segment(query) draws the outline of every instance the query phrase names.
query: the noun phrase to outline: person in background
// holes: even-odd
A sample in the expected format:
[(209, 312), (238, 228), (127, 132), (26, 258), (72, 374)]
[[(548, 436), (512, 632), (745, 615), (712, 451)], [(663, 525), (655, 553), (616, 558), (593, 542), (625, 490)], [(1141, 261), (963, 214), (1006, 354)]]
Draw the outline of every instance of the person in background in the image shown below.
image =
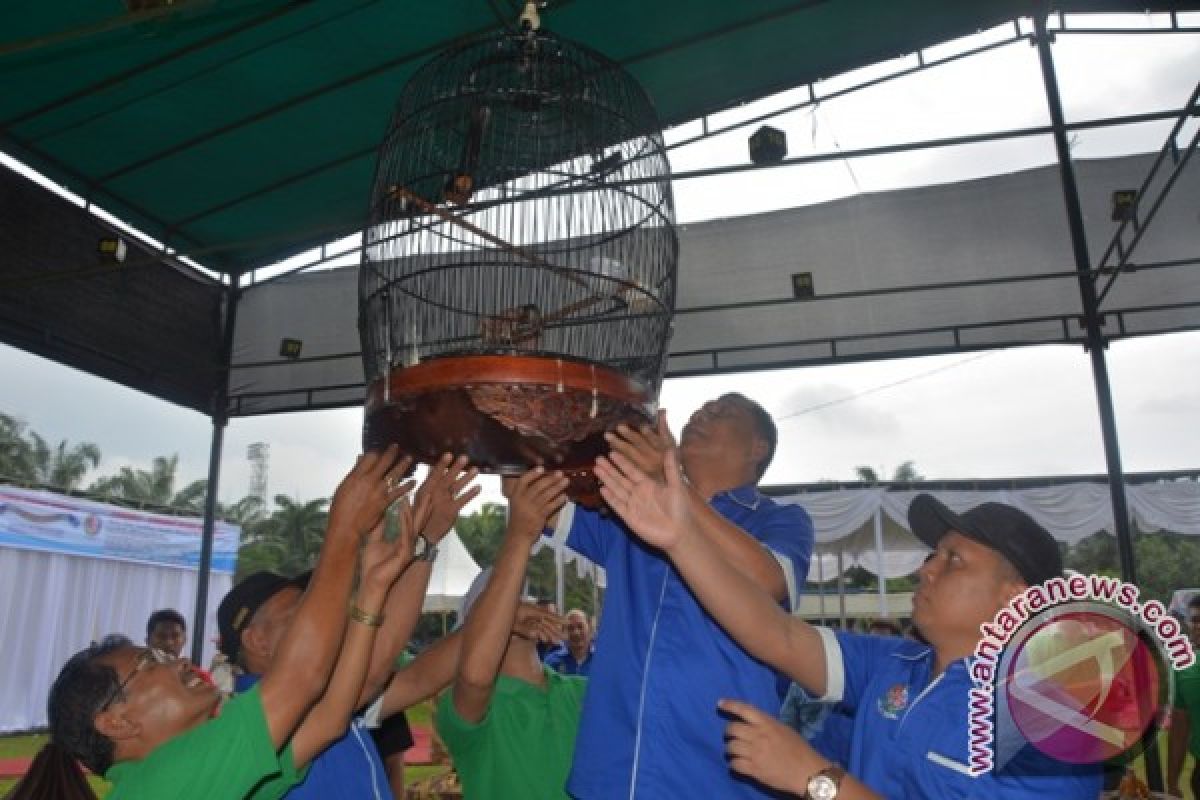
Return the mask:
[(567, 612), (565, 629), (566, 639), (564, 643), (547, 654), (543, 660), (546, 665), (562, 674), (589, 676), (593, 653), (593, 639), (591, 626), (587, 614), (580, 609), (573, 609)]
[[(1200, 661), (1185, 669), (1172, 674), (1175, 682), (1174, 704), (1168, 738), (1167, 792), (1181, 798), (1180, 781), (1186, 757), (1189, 753), (1194, 759), (1200, 758)], [(1200, 651), (1200, 594), (1191, 598), (1186, 609), (1186, 626), (1193, 648)], [(1200, 766), (1193, 766), (1189, 782), (1193, 797), (1200, 798)]]
[(703, 535), (674, 449), (667, 449), (659, 479), (616, 451), (595, 465), (605, 501), (648, 546), (658, 548), (670, 559), (703, 606), (749, 653), (785, 672), (817, 699), (844, 703), (854, 714), (855, 725), (847, 764), (834, 764), (761, 706), (728, 697), (718, 704), (728, 718), (726, 751), (731, 769), (772, 789), (829, 800), (924, 797), (1095, 800), (1100, 790), (1100, 769), (1054, 762), (1027, 745), (1013, 762), (1020, 770), (973, 775), (968, 765), (968, 700), (973, 681), (967, 669), (984, 624), (1023, 590), (1062, 574), (1061, 554), (1054, 538), (1032, 518), (1012, 506), (988, 502), (957, 516), (929, 494), (917, 495), (909, 509), (910, 530), (935, 551), (920, 570), (913, 617), (930, 644), (820, 629), (784, 611), (770, 594), (731, 565), (723, 552)]
[[(491, 574), (483, 573), (475, 580), (486, 583), (481, 591), (467, 593), (476, 600), (464, 609), (465, 621), (461, 630), (462, 650), (451, 690), (443, 695), (438, 706), (436, 724), (462, 782), (464, 800), (568, 800), (565, 784), (572, 760), (586, 678), (558, 674), (539, 661), (534, 641), (514, 629), (531, 550), (550, 516), (565, 503), (566, 477), (537, 468), (516, 479), (505, 480), (505, 494), (511, 499), (507, 530)], [(550, 632), (561, 637), (561, 628)]]
[[(107, 640), (78, 652), (63, 666), (51, 688), (48, 703), (50, 739), (33, 768), (12, 792), (19, 800), (41, 800), (94, 797), (78, 765), (82, 763), (114, 784), (108, 800), (133, 798), (231, 800), (276, 798), (299, 779), (311, 758), (345, 730), (352, 705), (360, 691), (385, 591), (411, 560), (412, 535), (403, 536), (388, 545), (378, 524), (389, 505), (403, 497), (410, 487), (398, 482), (408, 463), (396, 464), (396, 447), (362, 456), (335, 493), (318, 563), (272, 669), (254, 689), (221, 705), (221, 692), (198, 677), (189, 662), (158, 650), (133, 646), (127, 639)], [(353, 606), (351, 590), (360, 550), (364, 552), (363, 575)], [(347, 617), (355, 624), (346, 632)]]
[[(182, 653), (187, 641), (187, 624), (182, 614), (174, 609), (161, 609), (154, 612), (149, 616), (146, 627), (146, 646), (167, 653), (174, 658), (183, 658)], [(193, 664), (194, 672), (209, 684), (217, 685), (211, 672)]]
[(161, 609), (154, 612), (149, 616), (146, 626), (146, 646), (165, 652), (176, 658), (181, 657), (187, 638), (187, 622), (181, 613), (173, 609)]

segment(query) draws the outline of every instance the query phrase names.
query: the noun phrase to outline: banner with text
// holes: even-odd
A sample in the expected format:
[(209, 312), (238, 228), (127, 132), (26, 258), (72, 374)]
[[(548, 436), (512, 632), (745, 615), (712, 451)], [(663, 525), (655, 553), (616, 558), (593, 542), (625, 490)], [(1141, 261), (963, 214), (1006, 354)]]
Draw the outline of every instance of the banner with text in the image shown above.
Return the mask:
[[(199, 567), (203, 524), (200, 518), (174, 516), (130, 509), (75, 497), (5, 486), (0, 488), (0, 546), (195, 569)], [(234, 571), (241, 527), (218, 521), (215, 526), (212, 560), (212, 571), (230, 573)]]

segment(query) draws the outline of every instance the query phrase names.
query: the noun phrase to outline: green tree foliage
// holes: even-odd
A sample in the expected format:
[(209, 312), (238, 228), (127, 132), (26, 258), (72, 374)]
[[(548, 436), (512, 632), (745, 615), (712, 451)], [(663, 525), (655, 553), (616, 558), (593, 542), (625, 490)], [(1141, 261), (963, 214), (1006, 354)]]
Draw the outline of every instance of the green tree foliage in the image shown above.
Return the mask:
[[(924, 476), (916, 469), (913, 460), (908, 460), (896, 467), (890, 480), (897, 483), (911, 483), (924, 480)], [(879, 483), (883, 480), (876, 468), (866, 465), (861, 465), (854, 468), (855, 473), (859, 481), (871, 485)]]
[(306, 502), (296, 501), (284, 495), (276, 495), (275, 500), (277, 508), (273, 513), (243, 528), (242, 543), (238, 555), (235, 582), (258, 570), (270, 570), (290, 577), (303, 573), (314, 565), (320, 548), (328, 518), (328, 499), (323, 498)]
[[(1195, 537), (1166, 532), (1139, 533), (1134, 536), (1133, 546), (1137, 581), (1143, 600), (1155, 599), (1167, 604), (1176, 589), (1200, 587), (1200, 541)], [(1113, 535), (1102, 532), (1083, 539), (1067, 550), (1065, 566), (1085, 574), (1098, 574), (1119, 577), (1121, 573), (1116, 540)]]
[(175, 488), (178, 464), (178, 454), (167, 457), (155, 457), (149, 470), (139, 469), (127, 466), (121, 468), (117, 474), (98, 479), (89, 488), (89, 492), (102, 497), (134, 503), (163, 506), (170, 506), (176, 497)]
[(88, 442), (71, 445), (64, 439), (52, 447), (40, 434), (28, 429), (23, 421), (6, 414), (0, 414), (0, 476), (13, 480), (49, 486), (69, 491), (78, 488), (88, 471), (98, 466), (101, 460), (101, 452), (96, 444)]
[[(471, 514), (460, 516), (455, 529), (467, 550), (482, 569), (494, 564), (504, 534), (506, 522), (506, 505), (497, 503), (485, 503), (479, 510)], [(528, 593), (543, 602), (552, 601), (556, 595), (556, 578), (553, 552), (549, 548), (545, 548), (530, 559), (527, 583)], [(590, 575), (580, 577), (573, 566), (567, 565), (564, 571), (564, 603), (567, 608), (580, 608), (591, 614), (595, 613), (595, 586)]]

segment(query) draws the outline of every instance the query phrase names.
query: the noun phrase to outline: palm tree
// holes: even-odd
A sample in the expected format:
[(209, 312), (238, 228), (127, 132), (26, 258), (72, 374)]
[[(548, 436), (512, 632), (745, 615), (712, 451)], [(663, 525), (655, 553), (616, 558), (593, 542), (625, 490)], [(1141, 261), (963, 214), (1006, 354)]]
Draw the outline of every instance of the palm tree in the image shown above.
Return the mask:
[(328, 517), (325, 510), (328, 500), (324, 498), (301, 503), (283, 495), (276, 495), (275, 500), (277, 508), (270, 516), (243, 528), (243, 542), (238, 554), (237, 580), (255, 571), (267, 569), (289, 576), (295, 576), (312, 567), (319, 553)]
[(33, 448), (37, 482), (66, 490), (77, 489), (89, 470), (98, 466), (101, 459), (101, 452), (96, 444), (87, 442), (68, 447), (68, 443), (64, 439), (54, 448), (50, 448), (42, 437), (31, 431), (29, 435), (34, 444)]
[(0, 413), (0, 476), (15, 480), (45, 485), (67, 490), (77, 488), (88, 471), (98, 466), (101, 459), (101, 452), (97, 445), (89, 442), (73, 445), (62, 439), (56, 447), (51, 447), (45, 439), (37, 433), (27, 429), (23, 421), (9, 415)]
[[(924, 476), (918, 472), (912, 460), (907, 460), (894, 469), (890, 482), (901, 483), (912, 483), (924, 480)], [(871, 485), (881, 482), (879, 472), (871, 466), (861, 465), (854, 468), (859, 481)]]
[(17, 481), (34, 482), (35, 476), (32, 447), (25, 434), (25, 422), (6, 414), (0, 413), (0, 476)]
[(120, 471), (115, 475), (99, 479), (92, 484), (89, 491), (105, 497), (150, 505), (166, 506), (170, 505), (175, 496), (174, 488), (178, 463), (178, 454), (168, 457), (155, 457), (150, 471), (128, 467), (121, 467)]

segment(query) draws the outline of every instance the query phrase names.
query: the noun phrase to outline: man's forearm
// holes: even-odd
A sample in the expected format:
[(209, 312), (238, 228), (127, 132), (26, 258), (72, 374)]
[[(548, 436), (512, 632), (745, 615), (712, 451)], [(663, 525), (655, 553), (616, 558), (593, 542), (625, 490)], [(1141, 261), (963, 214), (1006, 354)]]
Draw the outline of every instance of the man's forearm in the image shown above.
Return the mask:
[(420, 614), (432, 569), (432, 561), (414, 561), (404, 572), (388, 593), (383, 612), (385, 619), (384, 625), (376, 635), (366, 679), (358, 704), (360, 706), (370, 702), (383, 690), (392, 674), (395, 662), (410, 639)]
[(338, 644), (344, 632), (347, 608), (357, 560), (357, 544), (348, 537), (345, 544), (332, 544), (323, 551), (295, 614), (287, 635), (281, 641), (279, 651), (272, 663), (271, 672), (281, 672), (296, 676), (304, 674), (311, 676), (323, 689), (339, 652)]
[(406, 667), (395, 673), (384, 694), (380, 718), (384, 719), (432, 696), (450, 684), (460, 657), (462, 642), (462, 631), (456, 631), (433, 644)]
[[(336, 661), (336, 668), (324, 694), (301, 724), (292, 740), (294, 763), (301, 768), (346, 731), (361, 692), (378, 628), (357, 620), (349, 626)], [(384, 594), (364, 585), (354, 603), (359, 609), (369, 614), (379, 614), (384, 604)]]
[(699, 523), (699, 529), (720, 552), (724, 558), (758, 586), (764, 588), (778, 603), (787, 599), (787, 583), (780, 565), (772, 555), (758, 540), (714, 510), (697, 492), (691, 490), (690, 495), (693, 516)]
[(506, 535), (486, 587), (474, 605), (462, 629), (464, 642), (458, 672), (458, 681), (477, 687), (489, 686), (494, 683), (511, 633), (529, 556), (530, 545), (518, 537)]
[(750, 577), (729, 563), (726, 553), (709, 536), (697, 531), (689, 531), (667, 553), (705, 609), (713, 616), (726, 632), (751, 654), (790, 676), (811, 692), (823, 696), (826, 686), (825, 648), (820, 636), (811, 625), (786, 613), (770, 595)]

